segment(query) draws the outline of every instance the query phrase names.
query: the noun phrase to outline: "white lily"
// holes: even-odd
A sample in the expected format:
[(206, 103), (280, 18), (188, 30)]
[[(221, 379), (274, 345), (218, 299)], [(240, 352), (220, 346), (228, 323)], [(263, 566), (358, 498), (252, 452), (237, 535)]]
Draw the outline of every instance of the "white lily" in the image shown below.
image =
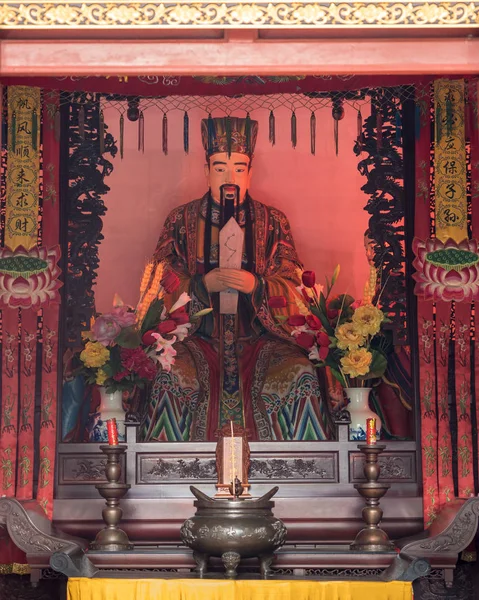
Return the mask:
[(191, 301), (191, 297), (185, 292), (183, 292), (178, 299), (173, 305), (170, 310), (170, 314), (176, 310), (184, 306), (189, 302)]

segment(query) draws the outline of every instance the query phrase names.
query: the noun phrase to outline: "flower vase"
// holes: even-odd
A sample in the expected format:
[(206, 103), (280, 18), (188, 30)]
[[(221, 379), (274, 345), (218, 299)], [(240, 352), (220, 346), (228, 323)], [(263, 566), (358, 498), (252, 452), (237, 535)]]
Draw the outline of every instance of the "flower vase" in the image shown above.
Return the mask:
[(118, 441), (125, 442), (125, 411), (123, 408), (123, 395), (122, 391), (108, 392), (105, 387), (99, 386), (101, 402), (98, 410), (96, 422), (90, 434), (90, 441), (95, 442), (108, 443), (108, 437), (106, 421), (115, 417), (118, 431)]
[(382, 423), (378, 415), (369, 408), (369, 397), (371, 388), (345, 388), (345, 392), (349, 402), (346, 408), (350, 414), (351, 422), (349, 429), (349, 437), (350, 441), (366, 441), (367, 418), (376, 418), (376, 437), (378, 442), (380, 438)]

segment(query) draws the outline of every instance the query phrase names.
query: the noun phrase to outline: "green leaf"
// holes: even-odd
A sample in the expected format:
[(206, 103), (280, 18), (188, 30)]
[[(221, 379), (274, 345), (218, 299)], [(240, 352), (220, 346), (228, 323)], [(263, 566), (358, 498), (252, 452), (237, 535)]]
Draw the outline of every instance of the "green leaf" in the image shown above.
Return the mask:
[(139, 347), (141, 343), (141, 337), (139, 333), (134, 326), (130, 326), (123, 329), (115, 340), (118, 345), (122, 347), (131, 349)]
[(275, 318), (276, 321), (281, 322), (286, 322), (288, 320), (288, 316), (284, 315), (276, 315)]
[(359, 379), (369, 379), (380, 378), (384, 373), (387, 367), (387, 359), (384, 353), (379, 350), (371, 350), (373, 358), (371, 363), (369, 372), (364, 376)]
[(343, 387), (346, 387), (346, 383), (340, 371), (334, 368), (335, 367), (330, 367), (331, 371), (331, 372), (333, 375), (339, 382)]
[(164, 306), (164, 300), (156, 298), (152, 303), (149, 308), (141, 326), (140, 334), (141, 336), (148, 331), (154, 329), (159, 325)]
[(320, 320), (323, 327), (325, 331), (329, 337), (334, 336), (334, 330), (329, 321), (327, 318), (326, 313), (325, 315), (322, 311), (317, 313), (317, 315)]

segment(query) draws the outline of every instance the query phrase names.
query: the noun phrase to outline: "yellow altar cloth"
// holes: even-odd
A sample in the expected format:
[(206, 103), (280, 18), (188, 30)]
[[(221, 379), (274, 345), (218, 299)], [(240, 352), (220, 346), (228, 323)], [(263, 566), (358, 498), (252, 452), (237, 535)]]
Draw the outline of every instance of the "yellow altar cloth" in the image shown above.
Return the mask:
[(67, 600), (412, 600), (412, 584), (408, 582), (334, 581), (276, 580), (252, 580), (166, 579), (107, 579), (69, 578)]

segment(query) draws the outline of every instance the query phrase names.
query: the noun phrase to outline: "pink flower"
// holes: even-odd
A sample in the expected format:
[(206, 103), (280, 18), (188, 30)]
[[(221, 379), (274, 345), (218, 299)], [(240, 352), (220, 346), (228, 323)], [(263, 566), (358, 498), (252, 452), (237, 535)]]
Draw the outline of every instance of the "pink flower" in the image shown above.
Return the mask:
[(113, 307), (112, 312), (102, 315), (116, 321), (121, 328), (125, 328), (136, 324), (136, 316), (134, 312), (129, 311), (127, 305)]
[(416, 295), (423, 296), (425, 300), (462, 301), (470, 302), (479, 300), (479, 252), (477, 240), (466, 240), (458, 244), (450, 239), (443, 243), (436, 239), (429, 238), (425, 242), (415, 238), (413, 242), (413, 250), (416, 256), (413, 265), (417, 271), (412, 275), (416, 282), (415, 291)]
[(31, 249), (27, 250), (20, 246), (13, 252), (7, 248), (0, 248), (0, 305), (12, 308), (38, 309), (42, 307), (46, 307), (51, 303), (60, 303), (60, 296), (58, 290), (62, 284), (58, 279), (61, 272), (57, 264), (60, 258), (60, 246), (49, 248), (36, 246)]
[(121, 328), (117, 321), (107, 315), (104, 315), (97, 318), (94, 323), (92, 330), (96, 340), (103, 345), (107, 346), (112, 344), (121, 331)]

